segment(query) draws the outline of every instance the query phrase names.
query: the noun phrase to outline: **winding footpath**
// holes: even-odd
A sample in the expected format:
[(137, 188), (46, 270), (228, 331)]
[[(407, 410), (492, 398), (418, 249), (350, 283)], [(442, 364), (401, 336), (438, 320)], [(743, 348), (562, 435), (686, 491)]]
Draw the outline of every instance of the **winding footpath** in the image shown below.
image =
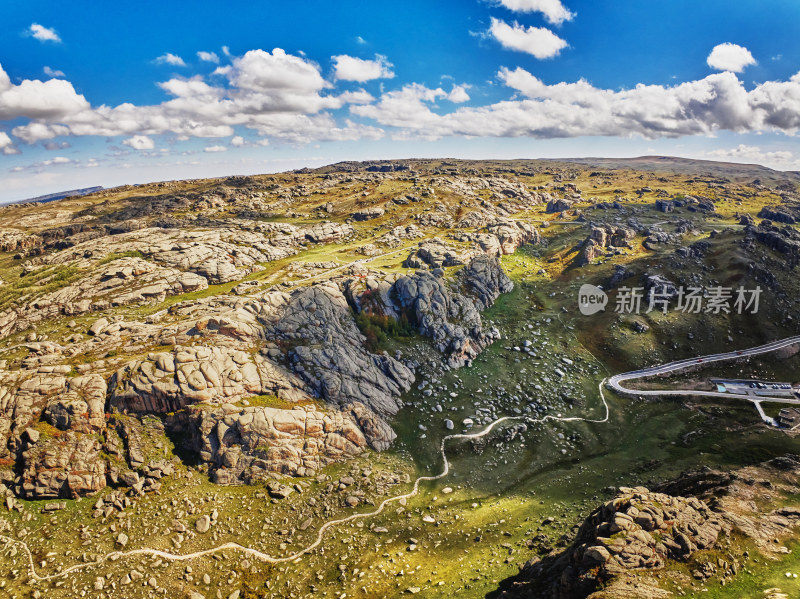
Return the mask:
[(603, 391), (604, 379), (598, 386), (605, 413), (601, 419), (591, 419), (579, 417), (558, 417), (547, 415), (541, 418), (532, 418), (525, 416), (508, 416), (497, 419), (478, 432), (447, 435), (441, 439), (440, 450), (443, 462), (443, 469), (438, 475), (418, 476), (410, 492), (385, 499), (373, 511), (354, 514), (347, 517), (328, 521), (320, 527), (315, 541), (301, 550), (286, 556), (276, 557), (252, 548), (231, 542), (204, 550), (186, 554), (177, 554), (161, 550), (146, 548), (111, 552), (94, 561), (77, 564), (53, 574), (41, 575), (37, 573), (32, 553), (25, 542), (0, 534), (0, 540), (8, 546), (12, 544), (19, 546), (27, 555), (31, 579), (37, 581), (46, 581), (66, 576), (79, 570), (127, 557), (145, 555), (171, 561), (188, 561), (226, 550), (236, 550), (266, 563), (277, 564), (295, 561), (315, 549), (320, 545), (327, 530), (336, 526), (360, 519), (370, 518), (379, 514), (391, 503), (411, 498), (418, 494), (421, 482), (440, 480), (450, 473), (450, 463), (446, 455), (445, 446), (449, 441), (457, 439), (467, 440), (484, 437), (502, 423), (516, 421), (524, 421), (530, 423), (540, 423), (548, 421), (570, 422), (575, 421), (602, 423), (608, 421), (610, 410)]
[[(295, 561), (317, 548), (322, 542), (325, 534), (331, 528), (357, 520), (374, 517), (383, 512), (387, 505), (418, 495), (421, 483), (435, 481), (446, 477), (450, 471), (450, 463), (447, 457), (446, 446), (450, 441), (476, 439), (486, 436), (501, 424), (519, 421), (530, 423), (561, 422), (573, 422), (604, 423), (609, 420), (610, 409), (603, 390), (605, 384), (615, 391), (628, 395), (694, 395), (731, 397), (731, 394), (688, 390), (634, 390), (621, 386), (623, 381), (669, 373), (703, 363), (735, 359), (771, 352), (800, 342), (800, 335), (747, 350), (724, 353), (678, 361), (604, 378), (597, 386), (604, 410), (602, 418), (566, 417), (547, 415), (540, 418), (532, 418), (528, 416), (508, 416), (499, 418), (478, 432), (453, 434), (443, 437), (440, 446), (443, 468), (439, 474), (417, 477), (410, 492), (386, 498), (372, 511), (353, 514), (343, 518), (328, 521), (321, 526), (313, 543), (290, 555), (276, 557), (253, 548), (230, 542), (208, 549), (186, 554), (179, 554), (148, 548), (109, 552), (95, 561), (76, 564), (53, 574), (44, 575), (37, 572), (33, 556), (28, 546), (24, 541), (0, 534), (0, 542), (21, 547), (27, 556), (30, 576), (33, 581), (47, 581), (63, 577), (83, 569), (124, 558), (143, 555), (160, 558), (169, 561), (188, 561), (226, 550), (238, 551), (266, 563), (277, 564)], [(784, 403), (800, 403), (800, 401), (783, 398), (758, 398), (770, 401), (780, 401)], [(574, 333), (565, 325), (575, 339)]]

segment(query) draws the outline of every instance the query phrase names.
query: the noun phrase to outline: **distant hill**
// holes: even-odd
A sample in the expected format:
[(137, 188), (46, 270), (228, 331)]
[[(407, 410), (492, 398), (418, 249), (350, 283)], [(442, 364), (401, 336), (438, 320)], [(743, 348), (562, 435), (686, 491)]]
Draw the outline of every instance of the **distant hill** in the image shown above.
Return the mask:
[(604, 168), (618, 169), (623, 168), (653, 172), (657, 172), (726, 178), (734, 180), (751, 182), (755, 179), (761, 179), (764, 184), (778, 182), (800, 182), (800, 172), (794, 171), (779, 171), (761, 165), (691, 159), (666, 156), (642, 156), (633, 158), (600, 158), (596, 157), (578, 158), (566, 158), (558, 160), (561, 162), (582, 164)]
[(90, 187), (53, 193), (32, 198), (13, 201), (6, 204), (34, 203), (45, 203), (63, 199), (69, 197), (86, 195), (105, 189), (101, 186)]

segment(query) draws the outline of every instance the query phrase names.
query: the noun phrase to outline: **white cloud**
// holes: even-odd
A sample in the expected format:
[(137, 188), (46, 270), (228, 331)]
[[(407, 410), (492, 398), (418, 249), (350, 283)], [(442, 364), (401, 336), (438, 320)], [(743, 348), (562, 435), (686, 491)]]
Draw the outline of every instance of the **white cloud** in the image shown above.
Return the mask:
[(43, 67), (43, 71), (46, 75), (54, 78), (58, 77), (59, 78), (64, 78), (65, 74), (63, 71), (54, 69), (48, 66)]
[(525, 13), (534, 12), (538, 12), (543, 14), (548, 22), (557, 25), (574, 18), (575, 14), (564, 7), (560, 0), (499, 0), (500, 4), (512, 11)]
[(768, 166), (779, 169), (790, 170), (800, 169), (800, 159), (793, 154), (793, 152), (784, 150), (765, 151), (757, 146), (750, 146), (745, 144), (741, 144), (734, 148), (729, 148), (719, 149), (707, 152), (706, 156), (714, 159), (742, 163), (754, 163)]
[(209, 153), (214, 153), (223, 152), (227, 151), (227, 147), (220, 145), (216, 145), (212, 146), (209, 146), (204, 148), (204, 152)]
[(66, 149), (72, 146), (70, 143), (66, 141), (57, 142), (53, 141), (43, 143), (43, 147), (47, 150), (51, 151), (55, 150)]
[(143, 150), (151, 150), (155, 148), (155, 144), (153, 140), (149, 137), (144, 135), (136, 135), (128, 139), (125, 139), (122, 143), (136, 150), (142, 151)]
[(337, 96), (340, 101), (346, 104), (367, 104), (372, 102), (376, 99), (372, 95), (363, 89), (345, 92)]
[(381, 55), (376, 55), (374, 60), (366, 60), (346, 55), (332, 56), (334, 63), (335, 75), (336, 79), (343, 80), (361, 82), (382, 78), (392, 78), (395, 76), (391, 69), (393, 65), (387, 61), (386, 57)]
[[(447, 82), (446, 89), (410, 84), (383, 92), (377, 100), (363, 89), (341, 91), (322, 77), (319, 65), (305, 58), (276, 49), (271, 52), (255, 49), (215, 70), (216, 77), (174, 77), (158, 84), (170, 97), (156, 105), (90, 106), (66, 80), (28, 81), (15, 86), (0, 67), (0, 121), (19, 117), (31, 119), (10, 131), (12, 142), (34, 143), (69, 136), (126, 137), (125, 145), (151, 151), (155, 146), (151, 137), (165, 133), (180, 140), (192, 138), (226, 138), (225, 147), (236, 147), (239, 136), (269, 144), (279, 141), (299, 144), (313, 142), (382, 138), (385, 127), (396, 128), (395, 136), (434, 138), (447, 136), (552, 138), (584, 136), (640, 136), (648, 139), (692, 135), (714, 136), (721, 131), (746, 132), (776, 131), (793, 134), (800, 130), (800, 73), (785, 81), (765, 81), (748, 90), (733, 72), (726, 71), (676, 85), (640, 85), (623, 90), (598, 88), (585, 80), (547, 84), (523, 68), (501, 69), (497, 79), (506, 86), (508, 99), (484, 106), (463, 105), (470, 100), (469, 86)], [(349, 106), (352, 119), (335, 118), (333, 111)]]
[(359, 35), (360, 36), (356, 36), (356, 42), (360, 45), (365, 45), (368, 43), (363, 37)]
[(540, 27), (525, 27), (516, 23), (510, 25), (500, 20), (492, 18), (489, 33), (494, 38), (505, 48), (530, 54), (539, 59), (549, 58), (558, 55), (562, 49), (567, 46), (567, 42), (556, 35), (548, 29)]
[(363, 90), (346, 92), (339, 95), (326, 92), (332, 85), (323, 79), (317, 65), (301, 57), (289, 55), (279, 48), (270, 53), (255, 49), (238, 58), (234, 58), (231, 65), (217, 68), (215, 73), (227, 78), (228, 86), (211, 86), (200, 76), (189, 78), (175, 77), (158, 85), (174, 98), (157, 105), (141, 106), (126, 103), (115, 107), (101, 106), (57, 119), (43, 119), (14, 129), (14, 134), (27, 140), (51, 139), (64, 134), (110, 136), (154, 135), (170, 132), (178, 136), (201, 137), (228, 137), (234, 135), (234, 127), (241, 126), (256, 130), (259, 134), (295, 142), (319, 139), (350, 139), (362, 134), (372, 137), (376, 135), (375, 128), (356, 124), (340, 127), (324, 110), (340, 108), (349, 103), (374, 101), (373, 97)]
[(66, 157), (58, 156), (51, 159), (46, 160), (34, 163), (24, 166), (17, 168), (20, 170), (36, 169), (41, 168), (57, 165), (69, 164), (72, 163), (72, 160)]
[(35, 23), (30, 25), (29, 31), (30, 35), (36, 39), (43, 42), (51, 41), (57, 43), (61, 43), (61, 39), (54, 29), (45, 27), (39, 24)]
[(655, 138), (694, 135), (713, 136), (723, 130), (739, 132), (780, 131), (793, 135), (800, 129), (800, 73), (787, 81), (764, 82), (748, 92), (736, 75), (730, 72), (717, 73), (700, 80), (686, 82), (672, 87), (640, 84), (631, 89), (615, 90), (596, 88), (584, 79), (574, 83), (546, 84), (522, 68), (500, 70), (498, 76), (504, 84), (520, 93), (523, 97), (478, 107), (463, 107), (446, 114), (436, 114), (429, 104), (446, 95), (442, 90), (430, 90), (421, 86), (409, 85), (400, 90), (384, 93), (376, 104), (350, 107), (352, 113), (375, 120), (382, 125), (400, 128), (404, 136), (414, 135), (427, 138), (450, 136), (559, 138), (585, 136), (606, 136)]
[(469, 101), (470, 97), (466, 90), (468, 86), (464, 85), (454, 85), (452, 90), (448, 95), (447, 99), (454, 103), (463, 103)]
[(448, 94), (442, 88), (430, 89), (419, 84), (407, 84), (400, 90), (384, 93), (377, 104), (358, 106), (352, 106), (350, 110), (354, 114), (373, 119), (384, 125), (421, 131), (429, 126), (436, 126), (439, 121), (440, 117), (431, 111), (428, 105), (441, 98), (447, 98)]
[(275, 48), (272, 53), (261, 50), (250, 50), (243, 56), (234, 60), (232, 68), (224, 67), (216, 71), (227, 75), (232, 84), (242, 89), (263, 92), (290, 90), (296, 92), (316, 92), (325, 88), (326, 84), (321, 75), (317, 66), (306, 59), (288, 54), (279, 48)]
[(70, 128), (64, 125), (54, 124), (51, 125), (38, 122), (32, 122), (27, 125), (14, 128), (12, 132), (15, 136), (21, 139), (28, 144), (32, 144), (38, 141), (53, 139), (55, 137), (71, 134)]
[(748, 49), (738, 45), (730, 43), (723, 43), (714, 47), (707, 58), (707, 64), (712, 68), (723, 71), (741, 72), (746, 67), (757, 63)]
[(0, 64), (0, 120), (9, 120), (21, 117), (34, 118), (57, 118), (79, 112), (88, 108), (89, 104), (82, 95), (76, 93), (71, 83), (64, 80), (51, 79), (45, 82), (38, 80), (24, 80), (18, 85), (12, 84), (7, 74)]
[(158, 64), (168, 64), (174, 66), (180, 66), (185, 67), (186, 65), (185, 61), (179, 56), (171, 53), (167, 53), (163, 55), (156, 58), (154, 62)]
[(234, 147), (239, 147), (244, 146), (246, 142), (242, 136), (235, 136), (230, 140), (230, 145)]
[(197, 54), (198, 58), (203, 61), (218, 64), (220, 60), (218, 55), (214, 52), (198, 51)]
[(20, 153), (7, 133), (0, 131), (0, 153), (7, 155), (17, 154)]

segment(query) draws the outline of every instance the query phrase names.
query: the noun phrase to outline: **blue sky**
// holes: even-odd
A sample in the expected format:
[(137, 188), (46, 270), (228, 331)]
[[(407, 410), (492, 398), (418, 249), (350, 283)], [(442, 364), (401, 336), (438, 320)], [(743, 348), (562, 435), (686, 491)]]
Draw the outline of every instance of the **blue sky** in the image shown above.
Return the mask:
[(476, 158), (631, 156), (654, 153), (767, 164), (775, 168), (800, 170), (800, 149), (796, 135), (800, 122), (800, 48), (795, 41), (800, 25), (800, 4), (795, 1), (669, 1), (487, 0), (376, 2), (158, 2), (135, 3), (49, 2), (4, 3), (0, 17), (0, 202), (69, 188), (243, 173), (271, 172), (350, 159), (448, 156)]

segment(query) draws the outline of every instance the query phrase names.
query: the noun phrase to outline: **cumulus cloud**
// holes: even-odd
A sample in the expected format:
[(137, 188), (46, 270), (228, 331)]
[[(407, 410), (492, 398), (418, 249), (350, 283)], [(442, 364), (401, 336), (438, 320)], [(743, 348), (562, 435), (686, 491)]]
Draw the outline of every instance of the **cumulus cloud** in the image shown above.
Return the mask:
[(18, 85), (12, 84), (7, 74), (0, 64), (0, 120), (9, 120), (21, 117), (25, 117), (33, 119), (46, 118), (57, 118), (67, 115), (76, 113), (89, 108), (89, 104), (83, 96), (76, 93), (71, 83), (64, 80), (52, 79), (44, 82), (39, 80), (24, 80)]
[(263, 92), (281, 90), (291, 90), (297, 92), (317, 92), (327, 86), (316, 65), (301, 57), (288, 54), (280, 48), (275, 48), (272, 53), (261, 50), (250, 50), (242, 57), (234, 59), (233, 66), (218, 69), (217, 72), (227, 75), (232, 84), (242, 89)]
[(62, 41), (60, 37), (54, 29), (45, 27), (36, 23), (32, 23), (29, 29), (30, 35), (36, 39), (43, 42), (50, 42), (59, 43)]
[(47, 124), (39, 122), (35, 122), (22, 126), (18, 126), (11, 131), (15, 136), (21, 139), (28, 144), (32, 144), (38, 141), (48, 140), (60, 136), (69, 135), (71, 132), (68, 126), (57, 124)]
[(215, 153), (228, 151), (226, 146), (218, 145), (214, 145), (212, 146), (208, 146), (204, 148), (204, 152), (209, 153)]
[(757, 63), (748, 49), (733, 43), (723, 43), (714, 47), (707, 58), (707, 64), (712, 68), (723, 71), (740, 72), (746, 67)]
[(122, 143), (136, 150), (142, 151), (145, 150), (151, 150), (155, 148), (155, 144), (153, 140), (149, 137), (144, 135), (136, 135), (132, 137), (124, 140)]
[[(226, 138), (225, 147), (238, 147), (242, 130), (250, 130), (246, 137), (265, 144), (280, 141), (299, 144), (313, 142), (382, 138), (388, 126), (396, 136), (434, 138), (447, 136), (552, 138), (582, 136), (638, 136), (649, 138), (701, 135), (712, 136), (721, 131), (746, 132), (776, 131), (793, 134), (800, 130), (800, 74), (784, 81), (766, 81), (748, 89), (731, 70), (675, 85), (638, 85), (629, 89), (602, 89), (585, 80), (547, 84), (523, 68), (501, 69), (496, 76), (506, 89), (508, 99), (484, 106), (465, 105), (470, 99), (469, 86), (461, 84), (434, 88), (412, 83), (383, 92), (377, 99), (363, 89), (342, 92), (323, 78), (319, 65), (305, 58), (278, 50), (253, 50), (216, 69), (214, 77), (174, 77), (158, 84), (169, 98), (156, 105), (90, 106), (66, 80), (27, 81), (15, 86), (0, 67), (0, 121), (19, 117), (31, 119), (9, 131), (11, 141), (58, 143), (57, 138), (69, 136), (125, 137), (125, 144), (135, 149), (152, 150), (154, 136), (168, 134), (181, 141), (191, 138)], [(336, 117), (334, 111), (348, 107), (352, 118)]]
[(325, 111), (338, 109), (348, 104), (373, 102), (374, 98), (364, 90), (350, 91), (339, 94), (331, 91), (332, 85), (323, 79), (318, 65), (304, 58), (276, 49), (271, 52), (253, 50), (233, 59), (231, 64), (216, 69), (215, 74), (227, 79), (227, 85), (211, 85), (199, 75), (191, 78), (175, 77), (158, 84), (171, 98), (158, 105), (138, 106), (127, 103), (115, 107), (101, 106), (94, 108), (84, 105), (83, 109), (59, 118), (41, 118), (13, 130), (14, 135), (31, 143), (64, 135), (129, 136), (151, 136), (169, 132), (181, 138), (198, 137), (220, 138), (234, 136), (235, 127), (247, 127), (262, 135), (298, 143), (310, 141), (356, 139), (362, 136), (373, 138), (383, 133), (374, 127), (347, 122), (342, 126)]
[(174, 66), (180, 66), (185, 68), (186, 64), (180, 56), (170, 53), (166, 53), (156, 58), (154, 62), (158, 64), (168, 64)]
[(360, 106), (352, 106), (350, 110), (355, 115), (374, 119), (383, 125), (420, 131), (425, 129), (429, 126), (438, 127), (441, 122), (440, 116), (430, 110), (430, 105), (439, 99), (445, 99), (450, 95), (441, 88), (431, 89), (419, 84), (408, 84), (399, 90), (387, 92), (382, 95), (378, 103)]
[(574, 18), (575, 14), (567, 9), (559, 0), (499, 0), (501, 5), (512, 11), (525, 13), (536, 12), (542, 13), (548, 22), (557, 25)]
[(245, 139), (241, 136), (235, 136), (230, 140), (230, 145), (234, 147), (240, 147), (245, 145)]
[(353, 113), (373, 119), (382, 125), (402, 128), (405, 134), (414, 134), (428, 138), (448, 136), (557, 138), (583, 136), (638, 136), (649, 138), (701, 135), (712, 136), (721, 131), (748, 132), (770, 130), (794, 134), (800, 127), (800, 73), (788, 81), (764, 82), (748, 92), (736, 75), (730, 72), (717, 73), (700, 80), (686, 82), (675, 86), (639, 85), (631, 89), (615, 90), (596, 88), (585, 80), (549, 85), (522, 68), (500, 70), (498, 77), (508, 87), (518, 92), (521, 97), (481, 107), (463, 107), (446, 114), (438, 114), (431, 109), (431, 103), (444, 94), (441, 90), (431, 90), (418, 86), (406, 86), (402, 90), (383, 94), (375, 105), (350, 107)]
[(220, 60), (218, 55), (215, 52), (199, 51), (197, 53), (198, 58), (203, 61), (218, 64)]
[(550, 58), (559, 54), (561, 50), (567, 46), (567, 42), (559, 37), (547, 28), (539, 27), (525, 27), (515, 22), (512, 26), (501, 20), (492, 18), (489, 34), (505, 48), (530, 54), (539, 59)]
[(335, 75), (336, 79), (343, 80), (361, 82), (382, 78), (392, 78), (395, 76), (392, 70), (392, 64), (388, 62), (385, 56), (380, 55), (376, 55), (374, 60), (366, 60), (346, 55), (332, 56), (334, 63)]
[(47, 76), (55, 78), (61, 78), (65, 77), (65, 73), (63, 71), (54, 69), (48, 66), (43, 67), (43, 71)]
[(718, 160), (722, 160), (740, 163), (753, 163), (765, 165), (780, 169), (796, 169), (800, 168), (800, 160), (791, 151), (783, 150), (764, 151), (758, 146), (752, 146), (744, 144), (740, 144), (734, 148), (726, 148), (714, 150), (706, 153), (707, 156)]
[(14, 144), (12, 140), (7, 133), (0, 131), (0, 153), (7, 155), (17, 154), (19, 151)]
[(469, 101), (470, 97), (466, 90), (468, 86), (464, 85), (454, 85), (452, 90), (448, 95), (448, 100), (454, 103), (463, 103)]

